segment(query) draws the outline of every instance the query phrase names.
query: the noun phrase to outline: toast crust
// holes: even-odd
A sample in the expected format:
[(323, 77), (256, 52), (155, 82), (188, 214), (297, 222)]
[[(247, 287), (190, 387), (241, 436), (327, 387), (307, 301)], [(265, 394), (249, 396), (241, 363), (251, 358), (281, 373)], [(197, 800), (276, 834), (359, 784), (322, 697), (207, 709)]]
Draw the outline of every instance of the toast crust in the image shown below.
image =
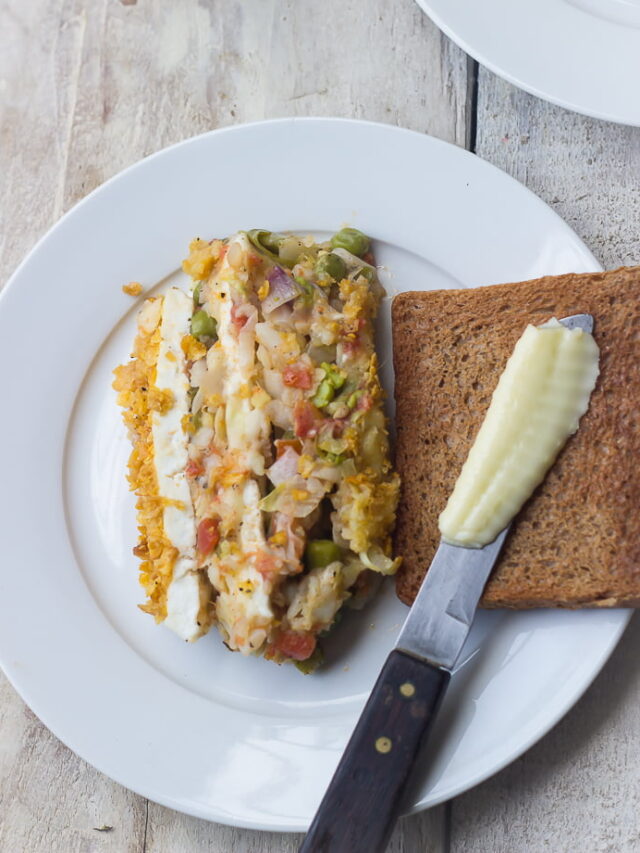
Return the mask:
[(438, 519), (488, 407), (493, 390), (515, 344), (528, 323), (539, 325), (549, 319), (587, 312), (595, 317), (594, 337), (600, 348), (600, 374), (588, 411), (547, 476), (517, 518), (481, 600), (481, 607), (521, 609), (539, 607), (640, 607), (640, 477), (637, 472), (640, 453), (640, 267), (628, 267), (604, 273), (572, 274), (466, 290), (411, 292), (396, 295), (392, 307), (397, 435), (396, 462), (403, 481), (395, 539), (396, 550), (404, 559), (395, 584), (399, 598), (409, 605), (414, 599), (439, 542)]

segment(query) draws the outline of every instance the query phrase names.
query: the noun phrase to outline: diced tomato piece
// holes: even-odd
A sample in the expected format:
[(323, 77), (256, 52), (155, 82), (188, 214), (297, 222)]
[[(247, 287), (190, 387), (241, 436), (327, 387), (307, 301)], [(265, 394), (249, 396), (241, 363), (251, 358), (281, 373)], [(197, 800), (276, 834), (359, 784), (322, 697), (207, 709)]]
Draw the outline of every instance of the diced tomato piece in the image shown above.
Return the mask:
[(185, 468), (185, 473), (188, 478), (195, 478), (201, 476), (204, 472), (204, 466), (200, 460), (195, 460), (189, 459)]
[(306, 632), (298, 632), (289, 630), (282, 632), (276, 640), (274, 644), (276, 650), (286, 657), (295, 660), (300, 661), (308, 659), (314, 652), (316, 645), (316, 639), (314, 635)]
[(358, 336), (354, 339), (343, 340), (341, 345), (343, 354), (346, 358), (351, 358), (356, 355), (361, 348), (361, 342)]
[(197, 530), (197, 551), (203, 556), (210, 554), (217, 545), (220, 539), (219, 526), (219, 520), (216, 518), (205, 518), (199, 524)]
[(295, 363), (286, 366), (283, 372), (283, 380), (285, 385), (306, 390), (311, 390), (313, 383), (313, 377), (310, 369), (302, 364)]
[(255, 561), (256, 570), (267, 580), (273, 580), (278, 573), (279, 566), (275, 557), (265, 552), (261, 551), (256, 554)]
[(321, 412), (307, 400), (296, 401), (294, 409), (294, 432), (296, 436), (302, 439), (316, 435), (321, 418)]
[(235, 303), (233, 303), (231, 309), (231, 319), (233, 324), (235, 328), (238, 332), (243, 328), (249, 318), (244, 314), (239, 312), (237, 307)]

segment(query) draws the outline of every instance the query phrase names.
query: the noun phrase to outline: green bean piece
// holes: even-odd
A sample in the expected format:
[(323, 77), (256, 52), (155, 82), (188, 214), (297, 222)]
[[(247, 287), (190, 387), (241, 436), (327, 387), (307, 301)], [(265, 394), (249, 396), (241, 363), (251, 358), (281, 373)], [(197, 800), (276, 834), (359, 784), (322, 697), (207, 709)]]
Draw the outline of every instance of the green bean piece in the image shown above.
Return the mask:
[(279, 257), (282, 264), (287, 267), (291, 268), (297, 263), (302, 261), (311, 254), (314, 254), (314, 250), (306, 246), (302, 240), (294, 235), (287, 235), (282, 240), (279, 246)]
[(265, 250), (277, 256), (281, 244), (284, 238), (283, 234), (260, 229), (254, 229), (246, 233), (248, 238), (257, 248)]
[(313, 304), (315, 291), (313, 285), (302, 276), (299, 275), (294, 277), (294, 279), (301, 289), (300, 296), (297, 298), (305, 305), (310, 306)]
[(200, 298), (203, 281), (199, 281), (195, 287), (193, 291), (193, 300), (194, 306), (198, 306), (200, 303)]
[(199, 340), (215, 338), (216, 336), (217, 327), (215, 319), (209, 315), (206, 311), (200, 309), (193, 314), (191, 321), (191, 334)]
[(282, 243), (283, 239), (283, 235), (274, 232), (262, 231), (260, 238), (260, 242), (265, 248), (274, 253), (277, 254)]
[(315, 272), (321, 278), (329, 277), (339, 283), (346, 275), (346, 265), (343, 259), (331, 251), (321, 256), (318, 260), (315, 266)]
[(377, 274), (375, 269), (370, 266), (364, 266), (356, 272), (353, 276), (354, 279), (363, 278), (368, 282), (371, 283), (377, 278)]
[(341, 548), (331, 540), (317, 539), (308, 541), (305, 550), (305, 564), (309, 570), (324, 567), (333, 562), (340, 560), (342, 553)]
[(346, 458), (346, 454), (336, 454), (329, 452), (319, 451), (320, 455), (325, 461), (331, 465), (337, 466), (342, 464)]
[(330, 243), (333, 248), (342, 248), (354, 255), (361, 257), (368, 251), (370, 243), (369, 238), (359, 230), (354, 228), (343, 228), (332, 237)]
[(264, 256), (276, 263), (281, 264), (279, 256), (279, 248), (285, 235), (274, 232), (267, 231), (262, 229), (254, 229), (247, 232), (247, 237), (256, 249)]
[(296, 668), (305, 675), (312, 673), (324, 662), (324, 656), (320, 647), (316, 646), (315, 650), (310, 657), (302, 661), (294, 661)]
[(340, 455), (348, 451), (348, 442), (344, 437), (336, 438), (329, 434), (319, 438), (317, 447), (322, 454), (331, 454)]

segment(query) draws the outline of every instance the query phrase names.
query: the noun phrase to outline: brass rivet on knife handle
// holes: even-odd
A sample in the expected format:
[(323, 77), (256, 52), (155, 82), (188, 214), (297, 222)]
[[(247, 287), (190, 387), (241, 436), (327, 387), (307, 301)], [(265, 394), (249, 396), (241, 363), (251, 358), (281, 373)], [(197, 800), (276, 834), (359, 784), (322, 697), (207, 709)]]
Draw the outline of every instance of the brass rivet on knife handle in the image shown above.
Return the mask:
[(390, 752), (392, 748), (393, 744), (392, 740), (389, 738), (384, 736), (380, 736), (375, 742), (375, 748), (378, 752), (382, 754), (386, 754)]
[(410, 682), (405, 682), (400, 686), (399, 690), (402, 695), (406, 698), (410, 698), (414, 696), (416, 691), (415, 685)]

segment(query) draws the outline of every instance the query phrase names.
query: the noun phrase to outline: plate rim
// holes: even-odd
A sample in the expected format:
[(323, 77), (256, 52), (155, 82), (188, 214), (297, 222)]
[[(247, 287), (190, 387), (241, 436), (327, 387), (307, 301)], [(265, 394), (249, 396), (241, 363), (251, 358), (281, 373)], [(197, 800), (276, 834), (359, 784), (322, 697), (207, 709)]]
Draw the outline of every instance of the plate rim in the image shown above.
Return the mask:
[[(24, 268), (43, 245), (56, 238), (57, 231), (69, 219), (80, 215), (84, 206), (114, 182), (126, 179), (127, 175), (145, 163), (181, 147), (187, 147), (195, 141), (224, 134), (247, 131), (254, 127), (303, 123), (363, 125), (399, 134), (408, 134), (436, 146), (456, 150), (456, 156), (473, 158), (474, 162), (489, 171), (495, 170), (511, 184), (517, 185), (520, 193), (524, 192), (554, 220), (576, 244), (580, 244), (586, 257), (590, 257), (596, 270), (601, 267), (584, 242), (556, 212), (528, 188), (489, 162), (464, 149), (420, 132), (383, 123), (331, 117), (295, 117), (245, 123), (212, 130), (180, 141), (134, 163), (111, 177), (75, 204), (41, 236), (17, 267), (0, 293), (0, 312), (8, 294), (15, 288)], [(20, 683), (19, 673), (7, 661), (7, 650), (0, 649), (1, 663), (6, 676), (16, 691), (56, 737), (70, 749), (102, 773), (132, 791), (181, 812), (232, 826), (273, 831), (301, 832), (305, 827), (272, 823), (266, 824), (218, 814), (213, 816), (210, 810), (186, 807), (167, 797), (155, 793), (151, 796), (115, 775), (100, 768), (99, 764), (86, 758), (61, 736), (43, 720), (48, 716), (40, 713), (39, 702), (33, 703), (27, 698), (30, 692), (27, 685)], [(620, 620), (609, 640), (579, 691), (571, 695), (552, 717), (547, 717), (545, 725), (537, 729), (517, 752), (512, 752), (501, 762), (485, 772), (480, 772), (471, 781), (453, 786), (436, 799), (429, 802), (429, 807), (451, 798), (493, 775), (520, 755), (545, 734), (577, 702), (599, 673), (617, 644), (633, 613), (620, 611)], [(421, 800), (408, 813), (415, 813), (427, 807)]]
[[(562, 217), (533, 190), (501, 168), (464, 147), (420, 131), (380, 121), (332, 116), (292, 116), (267, 119), (228, 125), (199, 133), (173, 143), (139, 159), (112, 175), (78, 200), (43, 233), (23, 257), (0, 290), (0, 309), (10, 290), (15, 287), (14, 283), (35, 254), (46, 244), (65, 223), (79, 214), (84, 206), (144, 164), (151, 163), (167, 154), (206, 138), (243, 131), (266, 126), (321, 123), (369, 127), (425, 140), (430, 144), (448, 149), (454, 148), (460, 156), (470, 158), (488, 170), (495, 170), (508, 182), (516, 185), (529, 196), (530, 200), (551, 214), (559, 225), (580, 242), (584, 251), (594, 264), (594, 271), (602, 271), (602, 266), (589, 247)], [(415, 0), (420, 5), (427, 0)]]
[(501, 762), (497, 762), (493, 769), (487, 772), (481, 771), (477, 773), (469, 785), (452, 786), (444, 791), (432, 802), (428, 806), (417, 804), (407, 811), (406, 815), (412, 815), (429, 808), (435, 807), (471, 790), (499, 773), (523, 755), (540, 741), (561, 721), (582, 698), (600, 674), (619, 643), (635, 611), (631, 609), (616, 608), (621, 612), (621, 618), (616, 630), (602, 654), (598, 659), (597, 669), (591, 678), (580, 689), (557, 708), (555, 713), (547, 717), (545, 723), (539, 728), (519, 747)]

